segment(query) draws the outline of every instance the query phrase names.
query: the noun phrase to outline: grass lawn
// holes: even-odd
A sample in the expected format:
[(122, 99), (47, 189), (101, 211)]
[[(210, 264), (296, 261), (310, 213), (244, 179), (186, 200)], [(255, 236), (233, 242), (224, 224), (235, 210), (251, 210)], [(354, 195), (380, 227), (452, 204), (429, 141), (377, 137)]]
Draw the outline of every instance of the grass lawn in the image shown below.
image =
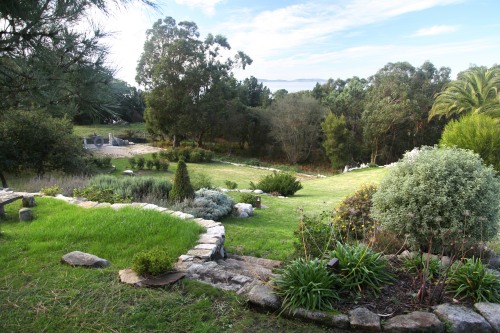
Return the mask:
[[(36, 219), (29, 223), (17, 221), (18, 202), (6, 206), (7, 218), (0, 222), (0, 332), (244, 332), (328, 332), (320, 327), (252, 311), (247, 308), (245, 301), (235, 294), (221, 291), (194, 281), (185, 281), (170, 288), (155, 289), (135, 288), (119, 283), (117, 276), (118, 270), (130, 266), (134, 253), (155, 247), (165, 248), (175, 256), (185, 252), (197, 239), (200, 228), (194, 223), (179, 220), (158, 212), (127, 209), (116, 212), (108, 208), (87, 210), (55, 199), (39, 198), (34, 209)], [(111, 261), (112, 265), (104, 269), (75, 268), (60, 263), (61, 256), (74, 249), (92, 253)]]

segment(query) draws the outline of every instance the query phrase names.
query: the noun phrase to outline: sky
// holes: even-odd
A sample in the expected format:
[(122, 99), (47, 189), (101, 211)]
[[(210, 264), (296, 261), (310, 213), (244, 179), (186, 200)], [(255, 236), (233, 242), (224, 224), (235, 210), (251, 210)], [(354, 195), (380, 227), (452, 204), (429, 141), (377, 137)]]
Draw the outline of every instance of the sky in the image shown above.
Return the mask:
[(438, 68), (443, 66), (452, 68), (452, 78), (472, 64), (487, 66), (500, 63), (500, 0), (317, 0), (313, 1), (297, 0), (155, 0), (160, 7), (156, 10), (137, 3), (113, 10), (109, 16), (94, 18), (104, 30), (113, 33), (106, 41), (110, 48), (109, 64), (117, 70), (117, 77), (135, 86), (135, 72), (138, 60), (142, 52), (147, 30), (158, 20), (170, 16), (177, 21), (191, 21), (196, 23), (203, 39), (208, 33), (225, 35), (231, 47), (231, 55), (241, 50), (253, 59), (253, 63), (244, 70), (235, 70), (235, 77), (240, 80), (252, 76), (261, 79), (277, 80), (347, 78), (355, 76), (368, 78), (389, 62), (407, 61), (417, 68), (428, 60)]

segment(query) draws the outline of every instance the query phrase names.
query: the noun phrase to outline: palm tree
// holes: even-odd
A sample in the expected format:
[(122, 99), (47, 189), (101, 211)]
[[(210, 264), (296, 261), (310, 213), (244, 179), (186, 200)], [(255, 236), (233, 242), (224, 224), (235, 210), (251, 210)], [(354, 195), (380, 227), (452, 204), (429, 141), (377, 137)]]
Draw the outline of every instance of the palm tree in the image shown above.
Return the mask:
[(500, 100), (498, 92), (500, 89), (500, 67), (496, 66), (489, 69), (485, 67), (475, 67), (471, 68), (465, 72), (455, 81), (449, 83), (442, 92), (438, 93), (429, 115), (429, 120), (436, 116), (443, 116), (450, 117), (451, 115), (469, 113), (482, 113), (487, 114), (493, 117), (500, 117)]

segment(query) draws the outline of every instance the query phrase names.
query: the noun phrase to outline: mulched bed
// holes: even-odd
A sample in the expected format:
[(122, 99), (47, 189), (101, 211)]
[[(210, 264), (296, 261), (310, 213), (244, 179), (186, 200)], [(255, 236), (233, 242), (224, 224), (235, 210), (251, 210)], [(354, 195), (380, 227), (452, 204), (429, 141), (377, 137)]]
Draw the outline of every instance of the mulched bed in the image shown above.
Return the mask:
[[(430, 311), (432, 306), (444, 303), (457, 303), (450, 295), (445, 294), (440, 302), (429, 303), (430, 296), (426, 298), (423, 303), (417, 302), (417, 294), (420, 284), (420, 280), (417, 275), (407, 273), (399, 260), (395, 259), (389, 261), (396, 278), (393, 284), (385, 286), (378, 295), (374, 295), (368, 292), (357, 295), (343, 295), (342, 300), (336, 303), (336, 309), (342, 313), (347, 313), (351, 310), (358, 307), (364, 307), (377, 314), (382, 317), (392, 317), (396, 315), (405, 314), (414, 311)], [(428, 282), (427, 287), (427, 295), (430, 295), (435, 286)], [(473, 306), (472, 301), (464, 301), (459, 304), (467, 306)]]

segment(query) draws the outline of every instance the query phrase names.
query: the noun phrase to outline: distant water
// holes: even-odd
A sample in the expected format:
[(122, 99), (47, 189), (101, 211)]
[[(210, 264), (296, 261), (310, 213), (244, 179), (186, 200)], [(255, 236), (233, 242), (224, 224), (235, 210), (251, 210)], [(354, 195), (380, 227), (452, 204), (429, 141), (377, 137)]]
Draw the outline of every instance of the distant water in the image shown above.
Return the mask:
[[(290, 93), (295, 92), (306, 90), (312, 90), (315, 86), (317, 82), (315, 81), (262, 81), (263, 85), (268, 87), (272, 93), (276, 92), (277, 90), (284, 89)], [(322, 84), (322, 82), (319, 83)]]

